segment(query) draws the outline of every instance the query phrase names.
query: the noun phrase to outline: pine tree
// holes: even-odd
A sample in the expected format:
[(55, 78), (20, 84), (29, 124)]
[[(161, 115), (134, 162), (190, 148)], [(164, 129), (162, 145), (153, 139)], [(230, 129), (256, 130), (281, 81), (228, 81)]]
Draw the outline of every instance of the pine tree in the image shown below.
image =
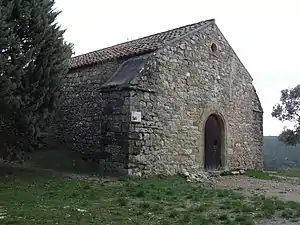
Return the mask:
[(72, 53), (72, 46), (64, 41), (63, 35), (65, 31), (61, 29), (55, 21), (60, 12), (54, 10), (54, 0), (0, 0), (0, 47), (1, 51), (0, 60), (0, 148), (3, 157), (15, 156), (18, 151), (23, 151), (38, 144), (41, 138), (51, 123), (57, 112), (60, 100), (62, 79), (67, 72), (69, 59)]

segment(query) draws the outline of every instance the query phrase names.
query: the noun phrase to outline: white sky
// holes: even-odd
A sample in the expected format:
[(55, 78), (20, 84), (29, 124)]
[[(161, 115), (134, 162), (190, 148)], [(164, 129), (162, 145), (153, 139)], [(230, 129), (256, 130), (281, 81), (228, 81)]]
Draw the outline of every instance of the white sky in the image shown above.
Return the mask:
[(62, 12), (58, 19), (63, 28), (68, 30), (65, 35), (67, 40), (75, 45), (75, 51), (76, 55), (106, 47), (126, 41), (185, 25), (198, 22), (203, 20), (215, 18), (218, 26), (254, 79), (254, 84), (256, 88), (264, 109), (264, 135), (278, 135), (283, 127), (282, 123), (271, 117), (272, 107), (279, 101), (281, 89), (295, 86), (300, 83), (300, 63), (298, 54), (300, 53), (300, 30), (299, 26), (300, 16), (300, 0), (294, 0), (164, 0), (83, 0), (56, 0), (56, 7)]

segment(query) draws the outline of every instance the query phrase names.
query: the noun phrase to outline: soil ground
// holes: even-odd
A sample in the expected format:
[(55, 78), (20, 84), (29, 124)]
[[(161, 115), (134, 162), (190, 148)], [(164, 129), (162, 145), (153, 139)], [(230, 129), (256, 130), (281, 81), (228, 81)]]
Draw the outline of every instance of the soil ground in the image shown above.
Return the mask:
[[(223, 176), (218, 178), (215, 183), (215, 186), (219, 188), (232, 189), (247, 195), (264, 195), (270, 197), (275, 197), (282, 200), (287, 201), (293, 201), (300, 202), (300, 179), (296, 177), (276, 177), (279, 179), (270, 180), (266, 180), (254, 178), (244, 175), (242, 176)], [(300, 225), (300, 219), (292, 222), (293, 221), (282, 219), (276, 220), (265, 220), (256, 224), (259, 225)]]
[(271, 197), (276, 197), (282, 200), (293, 201), (300, 202), (300, 179), (296, 178), (282, 178), (278, 180), (266, 180), (258, 179), (246, 176), (245, 174), (241, 176), (222, 176), (218, 178), (216, 184), (215, 182), (216, 187), (231, 189), (234, 189), (242, 192), (248, 195), (251, 194), (256, 194), (260, 195), (262, 194)]

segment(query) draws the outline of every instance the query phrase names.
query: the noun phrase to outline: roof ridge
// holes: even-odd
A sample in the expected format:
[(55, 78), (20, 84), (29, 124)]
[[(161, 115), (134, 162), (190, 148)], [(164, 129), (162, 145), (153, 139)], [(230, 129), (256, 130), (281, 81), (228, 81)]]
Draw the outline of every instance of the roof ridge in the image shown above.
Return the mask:
[(129, 40), (131, 41), (122, 42), (118, 44), (113, 45), (96, 50), (85, 53), (72, 57), (73, 58), (79, 57), (83, 55), (89, 54), (90, 53), (94, 53), (100, 50), (103, 50), (108, 49), (112, 47), (116, 47), (125, 44), (130, 43), (134, 41), (136, 41), (153, 36), (165, 33), (179, 29), (180, 29), (191, 26), (206, 22), (212, 22), (216, 20), (214, 19), (209, 19), (207, 20), (195, 23), (193, 23), (186, 25), (175, 28), (170, 29), (165, 31), (160, 32), (145, 36), (137, 38), (138, 39)]
[(200, 30), (207, 28), (207, 26), (212, 25), (210, 24), (215, 23), (215, 19), (210, 19), (212, 20), (202, 21), (205, 22), (210, 22), (206, 24), (195, 29), (188, 32), (187, 33), (180, 36), (171, 40), (166, 43), (165, 44), (165, 45), (174, 43), (175, 42), (194, 33), (199, 31)]
[(152, 52), (162, 47), (162, 46), (179, 38), (187, 35), (192, 32), (197, 30), (202, 27), (215, 21), (215, 19), (211, 19), (203, 21), (182, 26), (153, 34), (128, 41), (117, 44), (107, 47), (75, 56), (70, 59), (70, 64), (69, 68), (76, 68), (110, 60), (114, 58), (118, 58), (140, 54), (147, 52)]

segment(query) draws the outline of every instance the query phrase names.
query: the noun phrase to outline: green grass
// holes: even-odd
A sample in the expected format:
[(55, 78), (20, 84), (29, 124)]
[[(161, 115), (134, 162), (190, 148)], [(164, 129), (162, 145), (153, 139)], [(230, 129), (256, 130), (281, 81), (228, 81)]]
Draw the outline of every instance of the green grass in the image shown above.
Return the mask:
[(65, 180), (54, 173), (42, 172), (31, 170), (24, 170), (8, 168), (0, 168), (0, 225), (6, 225), (10, 224), (35, 225), (41, 224), (46, 225), (60, 224), (65, 225), (81, 224), (82, 225), (99, 224), (122, 225), (140, 224), (155, 225), (212, 224), (254, 224), (254, 220), (275, 217), (295, 218), (300, 217), (300, 204), (292, 202), (283, 202), (275, 199), (262, 196), (246, 197), (229, 190), (220, 190), (188, 183), (181, 177), (160, 177), (133, 179), (128, 178), (113, 182), (107, 183), (72, 180)]
[(281, 171), (277, 173), (277, 175), (289, 177), (299, 177), (300, 179), (300, 171), (298, 170), (287, 170), (285, 171)]
[(245, 172), (247, 176), (259, 179), (268, 180), (279, 180), (281, 179), (277, 176), (287, 177), (291, 177), (300, 178), (300, 171), (298, 170), (292, 170), (280, 171), (274, 174), (271, 174), (266, 172), (258, 171), (254, 171), (250, 170)]
[(246, 171), (246, 174), (247, 176), (259, 179), (268, 180), (272, 180), (276, 179), (275, 177), (266, 172), (259, 171), (255, 171), (249, 170), (250, 171)]

